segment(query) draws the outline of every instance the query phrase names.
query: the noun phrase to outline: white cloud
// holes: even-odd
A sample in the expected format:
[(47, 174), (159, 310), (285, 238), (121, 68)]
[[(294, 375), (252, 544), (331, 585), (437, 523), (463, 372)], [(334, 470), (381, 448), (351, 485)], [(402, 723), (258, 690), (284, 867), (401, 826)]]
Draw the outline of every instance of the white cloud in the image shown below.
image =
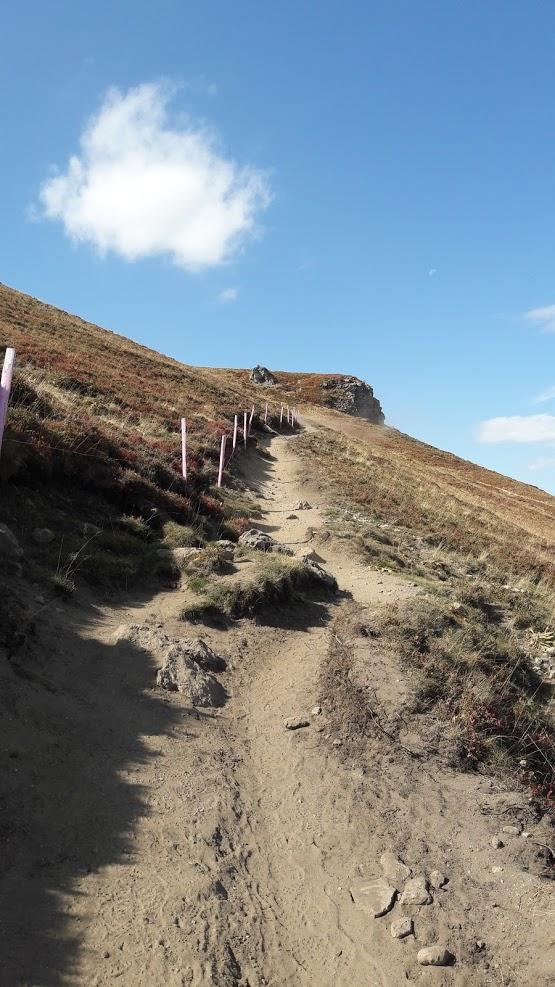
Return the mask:
[(539, 457), (535, 460), (531, 461), (528, 465), (528, 469), (532, 471), (555, 467), (555, 458), (549, 457)]
[(523, 314), (525, 319), (532, 324), (541, 327), (544, 331), (551, 332), (555, 332), (555, 304), (530, 310)]
[(162, 83), (143, 84), (124, 93), (116, 89), (109, 91), (97, 115), (86, 124), (80, 139), (80, 153), (71, 157), (66, 171), (45, 180), (39, 193), (45, 217), (63, 222), (66, 233), (77, 241), (91, 242), (102, 254), (111, 250), (129, 260), (167, 254), (177, 266), (193, 271), (223, 263), (256, 233), (256, 216), (271, 200), (267, 174), (250, 166), (243, 167), (219, 153), (214, 136), (204, 127), (189, 119), (171, 124), (167, 107), (174, 90)]
[(231, 303), (237, 300), (239, 293), (238, 289), (235, 287), (230, 287), (223, 290), (219, 293), (219, 298), (221, 302), (226, 303)]
[(437, 274), (437, 270), (436, 268), (432, 268), (428, 270), (428, 275), (429, 277), (433, 277)]
[(541, 392), (533, 399), (534, 403), (543, 403), (555, 399), (555, 386), (547, 388)]
[(500, 417), (487, 420), (479, 424), (478, 435), (479, 441), (486, 443), (492, 443), (505, 441), (522, 442), (535, 442), (555, 440), (555, 416), (547, 414), (537, 414), (539, 415), (504, 417)]

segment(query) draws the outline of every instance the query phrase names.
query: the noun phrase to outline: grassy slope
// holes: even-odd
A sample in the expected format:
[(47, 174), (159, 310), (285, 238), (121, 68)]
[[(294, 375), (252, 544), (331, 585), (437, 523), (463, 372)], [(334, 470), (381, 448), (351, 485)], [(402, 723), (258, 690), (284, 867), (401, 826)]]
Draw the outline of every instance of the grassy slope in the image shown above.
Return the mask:
[[(0, 346), (11, 345), (17, 349), (17, 370), (0, 470), (3, 487), (3, 519), (13, 526), (24, 543), (35, 526), (47, 525), (57, 533), (47, 564), (67, 572), (76, 553), (81, 552), (78, 567), (101, 583), (103, 570), (113, 568), (105, 552), (125, 559), (124, 571), (130, 578), (147, 560), (140, 546), (133, 551), (128, 523), (124, 523), (125, 545), (119, 533), (83, 552), (83, 522), (120, 527), (122, 517), (149, 518), (154, 507), (160, 516), (193, 530), (196, 537), (237, 534), (247, 522), (240, 510), (221, 499), (214, 488), (222, 430), (230, 432), (234, 413), (270, 401), (270, 415), (278, 415), (281, 400), (292, 405), (325, 393), (318, 388), (326, 375), (278, 374), (279, 386), (264, 389), (249, 383), (249, 371), (190, 367), (0, 284)], [(179, 420), (187, 416), (189, 433), (189, 476), (186, 486), (181, 477)], [(186, 544), (187, 535), (177, 532), (176, 538)], [(25, 511), (19, 493), (25, 490)]]
[[(396, 615), (379, 632), (422, 671), (421, 696), (437, 702), (447, 717), (461, 717), (473, 738), (502, 730), (517, 753), (525, 749), (533, 768), (531, 778), (549, 795), (553, 753), (552, 727), (543, 714), (544, 695), (530, 666), (521, 631), (549, 631), (553, 618), (555, 499), (541, 491), (476, 466), (403, 435), (318, 408), (328, 396), (320, 387), (324, 375), (277, 373), (278, 386), (265, 389), (249, 384), (248, 371), (188, 367), (0, 284), (0, 345), (16, 346), (18, 369), (0, 468), (2, 495), (0, 520), (8, 522), (26, 547), (34, 527), (49, 526), (57, 536), (51, 546), (29, 552), (26, 572), (37, 581), (56, 575), (71, 586), (75, 574), (99, 586), (125, 588), (146, 571), (165, 568), (156, 551), (161, 543), (186, 544), (238, 533), (247, 523), (248, 506), (230, 492), (221, 497), (214, 487), (220, 433), (229, 429), (234, 412), (269, 399), (275, 414), (281, 400), (299, 405), (330, 429), (304, 435), (300, 442), (310, 467), (329, 479), (338, 503), (362, 508), (373, 524), (349, 533), (371, 564), (384, 564), (422, 579), (433, 593), (417, 612)], [(191, 465), (188, 485), (180, 477), (179, 417), (185, 413), (189, 421)], [(475, 683), (485, 674), (494, 692), (476, 697)], [(91, 540), (82, 533), (85, 521), (98, 525), (104, 532)], [(376, 523), (394, 525), (393, 541), (376, 528)], [(452, 600), (462, 600), (463, 609), (453, 620)], [(506, 586), (520, 579), (518, 599)], [(516, 672), (506, 682), (509, 661)], [(484, 754), (478, 743), (473, 741), (475, 755)], [(150, 523), (153, 508), (160, 524)]]
[(331, 533), (347, 538), (369, 565), (398, 572), (419, 583), (423, 591), (412, 601), (372, 613), (367, 633), (404, 662), (413, 684), (413, 712), (443, 719), (447, 729), (455, 729), (462, 764), (518, 772), (544, 806), (555, 804), (555, 729), (552, 681), (544, 670), (555, 645), (555, 557), (555, 499), (541, 491), (480, 468), (388, 429), (319, 412), (315, 417), (329, 427), (302, 435), (295, 443), (315, 477), (325, 477), (337, 507), (330, 520)]

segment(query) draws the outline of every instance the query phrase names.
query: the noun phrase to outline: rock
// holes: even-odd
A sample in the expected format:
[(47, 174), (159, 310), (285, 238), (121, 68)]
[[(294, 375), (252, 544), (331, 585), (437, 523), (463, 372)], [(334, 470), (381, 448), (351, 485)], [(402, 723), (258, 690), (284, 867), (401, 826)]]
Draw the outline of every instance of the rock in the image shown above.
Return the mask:
[(335, 747), (340, 747), (343, 745), (343, 741), (341, 739), (337, 738), (332, 741), (332, 745)]
[(215, 672), (221, 672), (226, 670), (227, 664), (225, 660), (211, 649), (202, 638), (193, 638), (191, 639), (184, 639), (175, 643), (174, 648), (179, 650), (182, 654), (190, 658), (206, 671)]
[(173, 559), (173, 550), (168, 547), (164, 547), (156, 550), (157, 557), (170, 560)]
[(380, 858), (380, 862), (384, 875), (390, 880), (399, 886), (409, 879), (411, 875), (411, 871), (393, 852), (385, 851)]
[(261, 365), (257, 365), (250, 371), (249, 380), (255, 384), (271, 386), (276, 385), (277, 381), (275, 377), (269, 369)]
[(503, 867), (496, 865), (491, 868), (493, 874), (498, 874), (503, 872)]
[(391, 885), (384, 879), (377, 879), (360, 885), (351, 889), (351, 896), (355, 904), (364, 911), (369, 911), (375, 919), (388, 913), (393, 906), (397, 895), (397, 889)]
[(354, 376), (345, 375), (340, 377), (330, 378), (322, 382), (321, 388), (329, 392), (325, 404), (347, 414), (366, 419), (376, 424), (383, 424), (385, 420), (380, 403), (375, 397), (372, 388), (365, 382)]
[(504, 847), (504, 842), (498, 837), (493, 837), (491, 840), (491, 846), (495, 849), (500, 849)]
[(322, 707), (319, 705), (315, 705), (311, 710), (311, 715), (316, 716), (316, 715), (320, 715), (322, 712)]
[(270, 535), (255, 528), (251, 528), (244, 532), (239, 538), (239, 543), (248, 548), (266, 552), (274, 552), (293, 556), (293, 551), (280, 543), (276, 542)]
[(432, 888), (437, 889), (441, 889), (449, 882), (449, 878), (444, 874), (437, 870), (433, 870), (430, 875), (430, 880), (429, 882)]
[(417, 954), (417, 960), (420, 965), (427, 966), (447, 966), (453, 964), (455, 957), (446, 948), (438, 944), (420, 949)]
[(310, 725), (310, 721), (306, 718), (300, 717), (289, 718), (284, 721), (284, 725), (286, 730), (291, 730), (291, 731), (311, 726)]
[(7, 560), (17, 561), (21, 559), (23, 555), (23, 551), (16, 537), (6, 524), (0, 523), (0, 559)]
[(287, 521), (288, 520), (298, 519), (298, 515), (294, 514), (296, 513), (292, 513), (286, 516)]
[(187, 546), (185, 547), (178, 547), (170, 550), (172, 557), (177, 564), (183, 563), (196, 557), (198, 553), (202, 552), (202, 549), (198, 547)]
[(306, 501), (300, 501), (294, 506), (293, 510), (296, 511), (308, 510), (312, 509), (311, 505)]
[(513, 836), (519, 836), (521, 831), (521, 827), (514, 825), (507, 825), (502, 827), (503, 833)]
[(218, 539), (215, 543), (220, 558), (224, 561), (234, 561), (235, 545), (232, 541), (225, 539)]
[(216, 679), (197, 664), (178, 643), (171, 646), (166, 655), (165, 663), (159, 670), (157, 674), (157, 683), (161, 688), (182, 693), (188, 698), (193, 706), (204, 707), (218, 707), (223, 706), (227, 697), (224, 689)]
[(391, 936), (394, 938), (400, 939), (413, 934), (413, 920), (409, 917), (399, 917), (391, 923)]
[(324, 588), (333, 592), (337, 591), (338, 586), (335, 577), (326, 570), (309, 555), (305, 555), (302, 559), (302, 563), (313, 580), (321, 584)]
[(433, 899), (428, 889), (428, 882), (424, 876), (420, 875), (407, 882), (400, 899), (400, 904), (417, 905), (424, 905), (431, 904)]
[(89, 538), (95, 537), (101, 533), (101, 529), (97, 526), (89, 522), (85, 522), (82, 527), (82, 533), (84, 537)]

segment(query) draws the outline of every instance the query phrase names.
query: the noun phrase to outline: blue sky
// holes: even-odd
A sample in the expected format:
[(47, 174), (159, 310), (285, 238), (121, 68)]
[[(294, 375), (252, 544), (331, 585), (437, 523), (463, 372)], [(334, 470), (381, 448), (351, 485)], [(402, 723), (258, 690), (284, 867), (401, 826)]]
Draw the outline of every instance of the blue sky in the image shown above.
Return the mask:
[(411, 0), (380, 2), (169, 0), (84, 4), (22, 0), (3, 9), (3, 56), (0, 65), (0, 199), (1, 205), (0, 280), (193, 364), (247, 366), (261, 362), (278, 369), (355, 373), (372, 383), (390, 423), (435, 445), (555, 492), (555, 283), (553, 233), (555, 222), (555, 7), (536, 0)]

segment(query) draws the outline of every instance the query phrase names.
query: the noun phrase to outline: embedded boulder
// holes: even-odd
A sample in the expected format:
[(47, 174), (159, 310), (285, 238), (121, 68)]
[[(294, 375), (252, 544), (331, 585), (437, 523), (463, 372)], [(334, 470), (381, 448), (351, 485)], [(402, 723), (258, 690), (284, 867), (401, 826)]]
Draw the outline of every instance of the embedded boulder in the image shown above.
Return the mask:
[(363, 418), (375, 424), (384, 424), (385, 418), (380, 402), (374, 395), (372, 387), (357, 377), (345, 375), (345, 376), (328, 378), (321, 383), (321, 388), (327, 392), (324, 402), (326, 405), (344, 413), (357, 417)]
[(277, 382), (275, 377), (269, 369), (261, 365), (257, 365), (252, 370), (249, 377), (250, 381), (256, 384), (261, 385), (274, 386)]
[(293, 556), (292, 550), (274, 540), (271, 536), (257, 528), (251, 528), (241, 534), (238, 540), (240, 544), (248, 548), (255, 549), (259, 551), (279, 553)]
[(227, 698), (225, 689), (215, 678), (203, 669), (188, 653), (186, 648), (177, 643), (167, 651), (164, 664), (157, 672), (157, 685), (169, 691), (176, 691), (185, 695), (194, 707), (219, 707), (223, 706)]

